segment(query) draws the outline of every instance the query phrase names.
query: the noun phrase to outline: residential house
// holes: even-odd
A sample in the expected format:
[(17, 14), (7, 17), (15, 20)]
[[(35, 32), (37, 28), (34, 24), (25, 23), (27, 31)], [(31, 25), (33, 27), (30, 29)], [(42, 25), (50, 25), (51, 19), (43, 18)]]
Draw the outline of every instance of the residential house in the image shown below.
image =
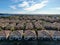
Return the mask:
[(19, 30), (21, 31), (18, 30), (16, 31), (11, 31), (9, 35), (9, 40), (22, 40), (22, 36), (23, 30)]
[(50, 39), (50, 35), (48, 31), (46, 30), (41, 30), (37, 31), (38, 33), (38, 39), (42, 40), (46, 39)]
[(33, 29), (34, 27), (32, 23), (31, 22), (27, 22), (29, 23), (26, 23), (26, 29), (28, 30), (29, 29)]
[(5, 40), (6, 38), (6, 36), (5, 31), (0, 31), (0, 40)]
[(55, 31), (52, 37), (53, 40), (60, 40), (60, 31)]
[(29, 39), (33, 40), (36, 40), (37, 37), (35, 31), (33, 30), (26, 30), (24, 33), (24, 39), (27, 40), (31, 40)]

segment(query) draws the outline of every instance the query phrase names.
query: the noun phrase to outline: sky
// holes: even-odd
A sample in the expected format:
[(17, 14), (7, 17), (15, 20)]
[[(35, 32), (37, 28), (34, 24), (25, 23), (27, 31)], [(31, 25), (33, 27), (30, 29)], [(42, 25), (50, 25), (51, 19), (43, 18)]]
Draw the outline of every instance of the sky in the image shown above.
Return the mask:
[(0, 0), (0, 13), (6, 13), (19, 14), (60, 14), (60, 0)]

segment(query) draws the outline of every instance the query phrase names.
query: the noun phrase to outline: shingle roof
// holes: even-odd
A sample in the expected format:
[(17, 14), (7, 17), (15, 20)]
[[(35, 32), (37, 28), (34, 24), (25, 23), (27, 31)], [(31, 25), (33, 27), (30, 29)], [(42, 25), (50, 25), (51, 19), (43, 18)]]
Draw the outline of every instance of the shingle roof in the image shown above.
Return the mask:
[(6, 37), (5, 31), (0, 31), (0, 37), (3, 36), (1, 37)]
[(9, 37), (22, 37), (21, 33), (17, 30), (18, 31), (12, 31), (14, 32), (11, 31), (9, 35)]
[(35, 31), (31, 30), (26, 30), (25, 33), (26, 34), (23, 36), (27, 37), (31, 37), (29, 36), (36, 37), (36, 35)]
[(42, 31), (38, 31), (38, 37), (44, 37), (42, 38), (46, 37), (49, 38), (50, 37), (49, 32), (48, 32), (44, 30), (40, 30)]

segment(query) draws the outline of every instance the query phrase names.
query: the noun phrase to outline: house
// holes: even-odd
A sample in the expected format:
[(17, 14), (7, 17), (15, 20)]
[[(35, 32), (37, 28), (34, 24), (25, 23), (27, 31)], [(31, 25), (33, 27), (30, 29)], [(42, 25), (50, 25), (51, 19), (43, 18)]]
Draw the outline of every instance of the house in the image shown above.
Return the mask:
[(10, 24), (7, 22), (5, 22), (0, 26), (4, 28), (5, 27)]
[(26, 29), (33, 29), (34, 28), (32, 23), (31, 22), (27, 22), (29, 23), (26, 23)]
[(26, 20), (26, 24), (27, 23), (31, 22), (31, 20)]
[(35, 31), (33, 30), (26, 30), (24, 33), (24, 39), (27, 40), (31, 40), (29, 39), (33, 40), (36, 40), (37, 37)]
[(34, 24), (35, 28), (37, 29), (41, 29), (42, 31), (43, 27), (40, 23), (40, 21), (36, 21)]
[(43, 24), (43, 27), (47, 30), (57, 30), (57, 29), (56, 25), (52, 23), (47, 22)]
[(22, 36), (23, 30), (19, 30), (21, 31), (17, 30), (15, 31), (11, 31), (9, 35), (9, 40), (22, 40)]
[(58, 30), (60, 30), (60, 23), (56, 22), (53, 23), (57, 29)]
[(5, 32), (6, 38), (7, 40), (11, 31), (9, 30), (4, 30)]
[(53, 40), (60, 40), (60, 31), (55, 31), (52, 37)]
[(35, 15), (32, 17), (32, 18), (36, 20), (40, 19), (40, 16), (38, 15), (39, 16)]
[(4, 19), (5, 23), (9, 23), (11, 21), (8, 19)]
[(50, 39), (50, 35), (48, 31), (46, 30), (41, 30), (37, 31), (38, 33), (38, 39), (42, 40), (47, 39), (51, 40)]
[(0, 23), (0, 27), (4, 26), (4, 25), (1, 21)]
[(14, 19), (10, 19), (10, 23), (13, 23), (17, 21)]
[(23, 22), (21, 23), (19, 22), (16, 26), (16, 28), (17, 30), (24, 29), (24, 23)]
[(32, 23), (36, 22), (36, 20), (31, 20)]
[(53, 23), (52, 23), (47, 22), (42, 25), (44, 26), (46, 30), (60, 30), (60, 23), (55, 22)]
[(53, 37), (55, 30), (48, 30), (48, 34), (49, 32), (51, 39)]
[(0, 40), (5, 40), (6, 38), (6, 36), (5, 31), (0, 31)]
[(12, 23), (10, 24), (6, 24), (5, 29), (6, 30), (11, 30), (12, 26), (14, 29), (16, 25), (16, 23)]
[(27, 16), (27, 19), (32, 20), (33, 18), (33, 16)]
[(20, 20), (16, 26), (16, 29), (19, 30), (24, 29), (26, 21), (24, 20)]
[(1, 17), (0, 22), (4, 22), (6, 21), (2, 18)]

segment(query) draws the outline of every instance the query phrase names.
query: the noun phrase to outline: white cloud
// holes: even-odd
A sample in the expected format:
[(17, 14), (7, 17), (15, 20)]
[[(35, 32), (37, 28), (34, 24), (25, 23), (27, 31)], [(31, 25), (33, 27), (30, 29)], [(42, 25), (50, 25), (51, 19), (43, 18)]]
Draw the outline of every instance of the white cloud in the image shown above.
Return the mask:
[(46, 11), (47, 10), (43, 11), (39, 11), (29, 12), (26, 14), (60, 14), (60, 12), (58, 11), (48, 11), (50, 10)]
[(49, 0), (45, 0), (40, 3), (36, 3), (38, 4), (33, 5), (30, 7), (24, 8), (24, 10), (30, 11), (34, 11), (38, 9), (40, 9), (47, 5), (48, 1)]
[(7, 13), (16, 14), (25, 14), (25, 12), (23, 11), (13, 11), (11, 12), (7, 11)]
[(60, 10), (60, 7), (56, 8), (56, 9)]
[(15, 9), (13, 10), (17, 9), (15, 5), (11, 5), (10, 8)]
[(24, 14), (24, 12), (17, 11), (15, 12), (11, 12), (14, 14)]
[(36, 2), (32, 0), (31, 2), (31, 0), (29, 1), (28, 2), (33, 5), (33, 4), (37, 3)]
[(29, 6), (28, 2), (24, 1), (22, 4), (18, 4), (18, 7), (28, 7)]
[(18, 4), (18, 7), (26, 8), (30, 6), (30, 5), (34, 5), (36, 3), (33, 1), (23, 1), (22, 3)]
[[(48, 0), (43, 0), (42, 2), (38, 3), (32, 0), (27, 0), (29, 1), (23, 0), (25, 1), (21, 0), (15, 0), (16, 3), (17, 2), (22, 1), (24, 2), (20, 3), (10, 6), (10, 8), (14, 9), (18, 9), (16, 8), (19, 7), (23, 8), (23, 10), (28, 11), (34, 11), (38, 9), (40, 9), (46, 6), (48, 2)], [(14, 1), (14, 0), (13, 0), (13, 1)]]
[(60, 7), (54, 7), (56, 8), (52, 8), (50, 9), (60, 10)]

